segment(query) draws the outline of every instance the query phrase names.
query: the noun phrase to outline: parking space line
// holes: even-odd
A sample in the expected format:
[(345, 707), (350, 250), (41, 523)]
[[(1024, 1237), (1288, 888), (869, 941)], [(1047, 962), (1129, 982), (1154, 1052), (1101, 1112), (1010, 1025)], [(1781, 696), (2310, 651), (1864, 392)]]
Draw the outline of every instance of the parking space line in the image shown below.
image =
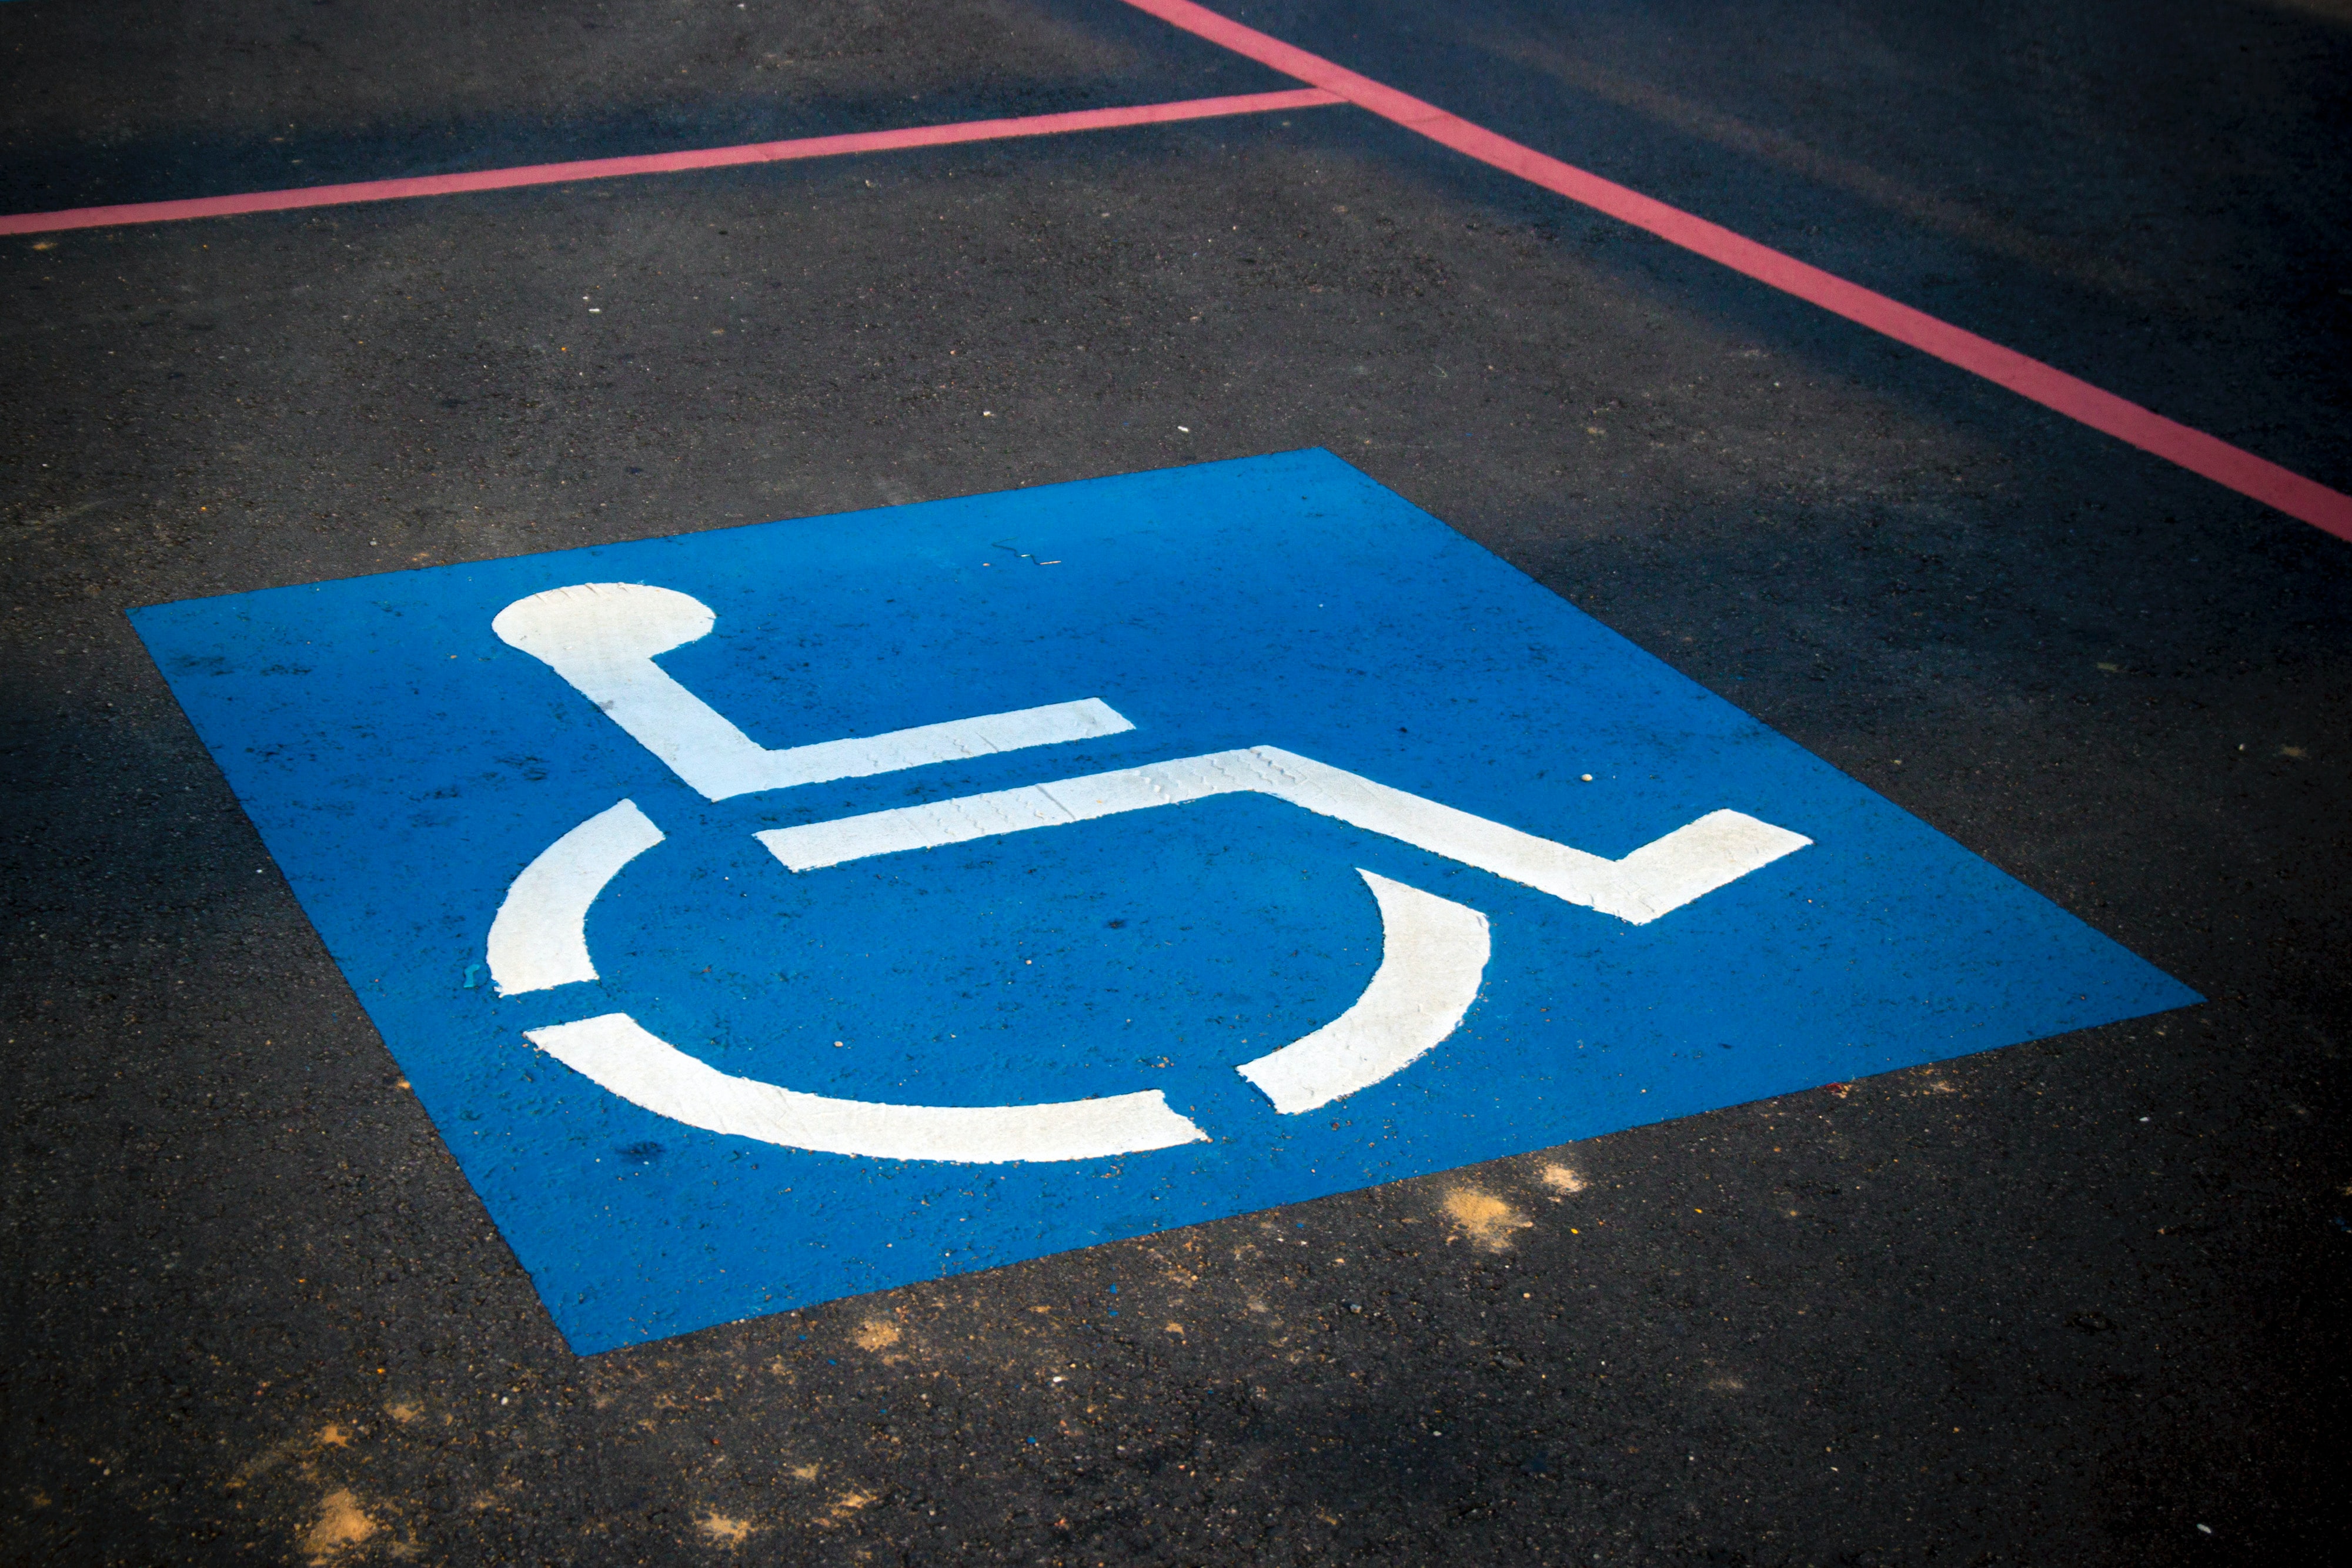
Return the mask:
[(1186, 0), (1124, 0), (1128, 4), (1179, 28), (1342, 97), (1345, 100), (1452, 149), (1598, 211), (1993, 382), (2042, 405), (2344, 539), (2352, 540), (2352, 497), (2117, 396), (2057, 369), (1653, 198), (1526, 147), (1422, 100)]
[(1343, 97), (1318, 87), (1297, 89), (845, 134), (668, 152), (166, 201), (0, 215), (0, 236), (244, 214), (800, 160), (1308, 109), (1339, 104)]

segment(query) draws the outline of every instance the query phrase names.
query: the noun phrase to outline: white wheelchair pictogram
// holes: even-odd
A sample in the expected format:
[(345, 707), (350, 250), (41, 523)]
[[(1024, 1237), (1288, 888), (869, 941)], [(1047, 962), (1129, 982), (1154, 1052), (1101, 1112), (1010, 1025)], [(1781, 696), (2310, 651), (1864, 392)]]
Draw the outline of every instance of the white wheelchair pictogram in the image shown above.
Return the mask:
[[(1635, 925), (1647, 924), (1812, 841), (1735, 810), (1715, 810), (1612, 862), (1268, 746), (1185, 758), (754, 834), (793, 873), (1244, 792), (1261, 793)], [(1136, 727), (1101, 699), (1091, 698), (782, 749), (763, 748), (658, 667), (655, 657), (708, 634), (714, 612), (685, 592), (643, 584), (591, 582), (539, 592), (506, 607), (491, 623), (503, 642), (541, 660), (709, 800), (1129, 732)], [(979, 1107), (888, 1103), (813, 1094), (722, 1072), (656, 1036), (623, 1011), (524, 1031), (537, 1047), (621, 1099), (686, 1125), (804, 1150), (898, 1159), (978, 1163), (1082, 1160), (1169, 1148), (1209, 1138), (1156, 1090), (1076, 1101)], [(1309, 1112), (1392, 1076), (1452, 1036), (1476, 998), (1491, 950), (1485, 914), (1358, 867), (1379, 911), (1382, 956), (1362, 994), (1332, 1022), (1235, 1069), (1285, 1115)], [(486, 965), (502, 998), (598, 978), (585, 936), (590, 906), (623, 868), (665, 836), (634, 802), (625, 799), (564, 832), (514, 878), (488, 931)]]

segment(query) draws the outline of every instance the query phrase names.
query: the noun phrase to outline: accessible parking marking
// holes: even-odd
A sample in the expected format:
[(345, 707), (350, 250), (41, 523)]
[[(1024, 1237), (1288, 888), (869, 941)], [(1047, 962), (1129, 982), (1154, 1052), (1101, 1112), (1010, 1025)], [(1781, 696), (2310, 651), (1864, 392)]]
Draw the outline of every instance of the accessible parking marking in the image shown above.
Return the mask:
[(1333, 456), (1307, 452), (915, 506), (187, 601), (134, 612), (136, 626), (425, 1104), (575, 1349), (590, 1353), (743, 1317), (1356, 1188), (2189, 1003), (2194, 995), (2000, 872), (1680, 675)]

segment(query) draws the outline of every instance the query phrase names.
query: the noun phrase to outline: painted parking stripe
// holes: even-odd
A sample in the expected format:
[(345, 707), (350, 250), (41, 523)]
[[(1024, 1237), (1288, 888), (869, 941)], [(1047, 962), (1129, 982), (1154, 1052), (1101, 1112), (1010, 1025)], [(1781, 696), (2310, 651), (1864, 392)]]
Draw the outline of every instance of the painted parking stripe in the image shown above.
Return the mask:
[[(138, 631), (564, 1334), (581, 1352), (1337, 1192), (2180, 1005), (2194, 996), (2023, 886), (1681, 676), (1339, 460), (1313, 451), (891, 509), (269, 591), (137, 611)], [(885, 767), (732, 792), (645, 695), (775, 755), (1092, 702), (1113, 720), (1034, 744), (882, 747)], [(665, 682), (615, 701), (610, 681), (655, 659)]]
[(2042, 405), (2337, 537), (2352, 541), (2352, 497), (2095, 386), (2073, 375), (1683, 211), (1520, 144), (1437, 107), (1218, 14), (1191, 0), (1124, 0), (1164, 22), (1344, 98), (1347, 101), (1459, 152), (1568, 198), (1995, 383)]
[(669, 152), (152, 202), (0, 215), (0, 236), (127, 225), (436, 196), (1048, 135), (1309, 109), (1339, 104), (1343, 99), (1320, 89), (1308, 89), (853, 133)]
[(1352, 103), (1447, 146), (2002, 386), (2050, 409), (2346, 540), (2352, 540), (2352, 497), (2032, 358), (1665, 204), (1511, 141), (1415, 98), (1185, 0), (1124, 0), (1166, 22), (1316, 85), (1303, 89), (497, 170), (0, 216), (0, 236), (143, 224), (457, 193)]

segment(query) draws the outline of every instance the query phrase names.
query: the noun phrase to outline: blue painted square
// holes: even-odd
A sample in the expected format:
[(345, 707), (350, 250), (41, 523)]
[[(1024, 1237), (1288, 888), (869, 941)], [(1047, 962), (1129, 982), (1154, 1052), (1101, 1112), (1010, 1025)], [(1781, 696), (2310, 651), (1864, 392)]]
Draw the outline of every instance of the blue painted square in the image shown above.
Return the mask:
[[(1382, 1182), (2189, 1003), (2192, 993), (1325, 453), (1308, 452), (999, 495), (170, 604), (134, 612), (137, 627), (419, 1095), (573, 1345), (583, 1352)], [(1611, 862), (1721, 810), (1811, 841), (1640, 924), (1273, 792), (1234, 792), (791, 870), (761, 839), (860, 817), (913, 828), (1037, 802), (1029, 787), (1142, 769), (1158, 780), (1259, 747)], [(573, 584), (648, 585), (708, 609), (709, 631), (659, 656), (657, 669), (767, 752), (1093, 699), (1133, 727), (840, 778), (732, 793), (694, 787), (555, 666), (492, 631), (509, 604)], [(1146, 1096), (1198, 1138), (1124, 1155), (988, 1163), (823, 1152), (693, 1125), (647, 1105), (718, 1084), (763, 1084), (856, 1105), (1014, 1107)], [(1311, 1110), (1285, 1112), (1237, 1067), (1373, 1007), (1384, 963), (1408, 963), (1362, 872), (1408, 889), (1488, 943), (1457, 1028), (1405, 1064)], [(688, 1069), (625, 1097), (526, 1037), (620, 1014)], [(568, 894), (515, 885), (560, 838), (625, 801), (658, 840)], [(508, 954), (497, 974), (490, 931), (503, 904), (590, 896), (574, 957)]]

